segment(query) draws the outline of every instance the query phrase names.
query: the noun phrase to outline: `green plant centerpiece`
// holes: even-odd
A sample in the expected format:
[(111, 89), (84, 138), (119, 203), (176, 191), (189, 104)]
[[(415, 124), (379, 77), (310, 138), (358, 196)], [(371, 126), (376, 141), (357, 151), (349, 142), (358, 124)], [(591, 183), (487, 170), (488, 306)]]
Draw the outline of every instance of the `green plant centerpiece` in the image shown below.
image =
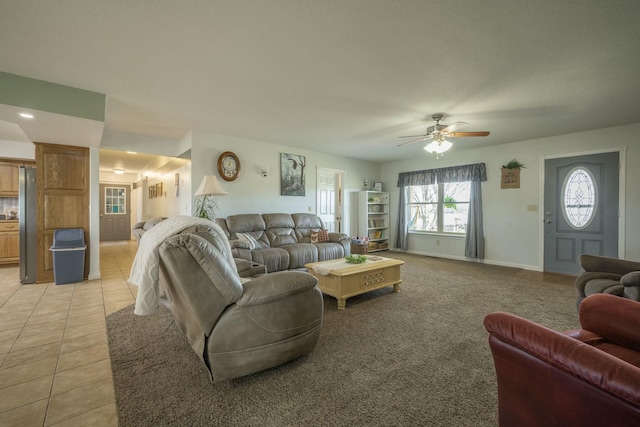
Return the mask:
[(363, 255), (353, 254), (346, 256), (345, 259), (347, 263), (356, 264), (361, 264), (366, 262), (367, 261), (367, 257)]

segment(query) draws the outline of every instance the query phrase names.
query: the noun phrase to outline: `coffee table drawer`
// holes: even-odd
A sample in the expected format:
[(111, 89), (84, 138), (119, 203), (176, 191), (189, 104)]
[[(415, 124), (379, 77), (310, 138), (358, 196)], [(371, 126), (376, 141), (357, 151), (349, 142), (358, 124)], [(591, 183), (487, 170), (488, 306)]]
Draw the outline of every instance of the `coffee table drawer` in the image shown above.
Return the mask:
[(390, 282), (394, 282), (400, 280), (399, 268), (395, 267), (388, 267), (361, 274), (361, 278), (360, 283), (361, 288), (370, 288), (374, 286), (388, 286)]

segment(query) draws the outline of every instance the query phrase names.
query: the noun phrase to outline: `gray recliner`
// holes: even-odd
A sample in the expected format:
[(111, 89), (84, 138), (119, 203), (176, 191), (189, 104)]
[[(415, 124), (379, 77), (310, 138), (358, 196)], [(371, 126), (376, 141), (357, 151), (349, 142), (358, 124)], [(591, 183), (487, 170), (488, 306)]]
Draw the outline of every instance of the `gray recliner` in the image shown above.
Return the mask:
[(207, 367), (214, 382), (243, 376), (283, 364), (313, 351), (320, 336), (323, 311), (323, 300), (315, 278), (308, 273), (296, 271), (279, 272), (260, 276), (243, 283), (238, 274), (225, 237), (215, 233), (200, 233), (192, 234), (179, 234), (169, 238), (159, 247), (160, 277), (160, 287), (166, 293), (173, 316), (194, 350)]
[(586, 254), (581, 254), (579, 258), (580, 265), (584, 271), (577, 276), (575, 284), (578, 295), (576, 303), (579, 309), (580, 304), (587, 296), (598, 293), (607, 293), (634, 300), (640, 302), (640, 262), (636, 262), (627, 260)]

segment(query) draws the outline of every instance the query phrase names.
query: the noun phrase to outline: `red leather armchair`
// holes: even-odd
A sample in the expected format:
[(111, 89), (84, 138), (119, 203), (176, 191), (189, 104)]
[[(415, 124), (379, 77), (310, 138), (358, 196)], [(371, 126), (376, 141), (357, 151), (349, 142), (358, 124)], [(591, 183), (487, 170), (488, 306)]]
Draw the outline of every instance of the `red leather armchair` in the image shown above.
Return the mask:
[(492, 313), (485, 317), (484, 326), (490, 334), (489, 339), (497, 376), (500, 426), (640, 426), (640, 302), (606, 294), (594, 294), (584, 299), (579, 309), (581, 329), (560, 333), (515, 315), (501, 312)]

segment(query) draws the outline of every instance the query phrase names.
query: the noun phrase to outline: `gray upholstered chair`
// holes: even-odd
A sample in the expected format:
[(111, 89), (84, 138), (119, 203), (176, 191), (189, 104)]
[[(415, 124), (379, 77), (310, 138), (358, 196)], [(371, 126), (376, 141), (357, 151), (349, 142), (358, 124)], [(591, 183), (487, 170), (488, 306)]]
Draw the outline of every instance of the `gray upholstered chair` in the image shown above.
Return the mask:
[(155, 217), (146, 221), (138, 222), (132, 227), (132, 231), (137, 241), (139, 242), (143, 235), (150, 229), (159, 223), (165, 220), (167, 217)]
[(199, 232), (194, 234), (182, 233), (169, 238), (159, 247), (160, 277), (160, 287), (166, 293), (173, 316), (194, 350), (207, 367), (214, 382), (243, 376), (283, 364), (310, 352), (315, 348), (320, 335), (323, 311), (323, 300), (315, 278), (308, 273), (297, 271), (279, 272), (260, 276), (251, 280), (241, 280), (230, 252), (230, 247), (225, 235)]
[(577, 301), (576, 301), (578, 309), (581, 303), (588, 295), (599, 293), (606, 293), (628, 298), (636, 301), (640, 301), (640, 262), (637, 262), (614, 258), (584, 254), (581, 254), (579, 259), (583, 272), (576, 279), (575, 285), (578, 293)]

